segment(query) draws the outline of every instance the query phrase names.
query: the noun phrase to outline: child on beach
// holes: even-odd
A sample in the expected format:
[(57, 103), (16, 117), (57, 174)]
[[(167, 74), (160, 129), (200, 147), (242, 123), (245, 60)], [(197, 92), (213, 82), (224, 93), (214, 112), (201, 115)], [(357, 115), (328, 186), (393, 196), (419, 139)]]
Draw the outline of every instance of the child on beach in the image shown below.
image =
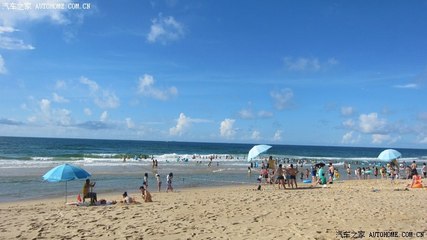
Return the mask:
[(173, 177), (173, 173), (172, 172), (168, 174), (167, 177), (167, 184), (168, 184), (166, 192), (170, 191), (169, 190), (173, 192), (172, 181)]
[(161, 179), (159, 174), (156, 174), (156, 177), (158, 189), (159, 193), (161, 190), (161, 183), (162, 185)]

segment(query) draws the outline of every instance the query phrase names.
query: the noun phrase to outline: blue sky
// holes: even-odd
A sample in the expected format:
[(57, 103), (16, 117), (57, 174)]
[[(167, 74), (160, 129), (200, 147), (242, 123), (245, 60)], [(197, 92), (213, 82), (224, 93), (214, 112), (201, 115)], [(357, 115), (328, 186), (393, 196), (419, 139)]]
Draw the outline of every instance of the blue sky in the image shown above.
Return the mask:
[[(80, 4), (80, 9), (69, 9), (71, 1), (2, 0), (0, 7), (0, 135), (11, 136), (55, 137), (252, 143), (427, 148), (427, 1), (254, 1), (186, 1), (176, 0), (154, 1), (72, 1)], [(43, 3), (52, 9), (41, 9), (37, 3)]]

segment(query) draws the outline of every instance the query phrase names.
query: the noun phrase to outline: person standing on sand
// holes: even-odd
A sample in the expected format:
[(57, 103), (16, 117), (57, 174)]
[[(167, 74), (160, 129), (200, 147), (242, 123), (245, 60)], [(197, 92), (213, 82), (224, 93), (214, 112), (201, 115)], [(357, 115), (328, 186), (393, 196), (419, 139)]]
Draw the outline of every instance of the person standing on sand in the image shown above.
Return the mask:
[(148, 188), (148, 173), (145, 173), (144, 176), (143, 180), (143, 184), (147, 190)]
[(265, 182), (266, 185), (268, 183), (269, 173), (267, 168), (266, 167), (262, 167), (262, 170), (261, 168), (260, 174), (261, 174), (263, 179), (266, 179), (264, 180)]
[(311, 170), (312, 181), (312, 185), (316, 183), (317, 181), (317, 170), (315, 165), (312, 165)]
[(278, 183), (278, 187), (280, 190), (280, 186), (283, 186), (283, 189), (286, 189), (285, 184), (284, 172), (282, 167), (282, 163), (281, 165), (280, 163), (276, 171), (275, 172), (275, 176), (277, 176)]
[(161, 182), (162, 184), (161, 179), (159, 174), (156, 174), (156, 177), (158, 189), (159, 193), (161, 190)]
[(297, 185), (296, 176), (298, 172), (293, 166), (293, 164), (290, 164), (290, 166), (287, 171), (288, 171), (289, 175), (290, 175), (290, 179), (288, 185), (289, 187), (289, 183), (293, 189), (294, 187), (294, 182), (295, 184), (295, 188), (297, 188)]
[(426, 178), (427, 176), (427, 168), (426, 163), (423, 163), (422, 172), (424, 178)]
[(170, 190), (172, 192), (173, 192), (172, 181), (173, 177), (173, 173), (172, 172), (168, 174), (167, 177), (167, 184), (168, 184), (166, 192), (168, 192)]

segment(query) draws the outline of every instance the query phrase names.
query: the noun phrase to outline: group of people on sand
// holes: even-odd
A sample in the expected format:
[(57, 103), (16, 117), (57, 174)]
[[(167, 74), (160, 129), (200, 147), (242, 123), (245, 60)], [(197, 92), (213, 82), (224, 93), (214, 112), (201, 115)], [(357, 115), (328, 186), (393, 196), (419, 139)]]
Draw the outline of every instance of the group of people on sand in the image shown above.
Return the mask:
[[(82, 194), (83, 198), (80, 197), (80, 193), (78, 196), (78, 203), (85, 203), (85, 199), (90, 199), (90, 205), (116, 204), (118, 201), (111, 201), (109, 202), (103, 199), (98, 201), (96, 192), (92, 191), (96, 184), (96, 182), (91, 182), (90, 179), (86, 179), (82, 189)], [(148, 189), (148, 173), (144, 173), (143, 185), (138, 188), (141, 194), (142, 200), (145, 202), (152, 202), (152, 196)], [(136, 198), (132, 197), (126, 192), (122, 193), (122, 198), (119, 202), (128, 204), (133, 203), (137, 203)], [(167, 183), (167, 187), (166, 192), (173, 191), (172, 182), (173, 178), (173, 174), (172, 172), (167, 175), (166, 179)], [(155, 175), (157, 182), (157, 188), (160, 193), (161, 190), (161, 184), (162, 184), (161, 180), (160, 175), (156, 173)]]
[[(290, 164), (289, 167), (285, 167), (281, 164), (278, 165), (278, 167), (270, 172), (270, 166), (263, 165), (261, 168), (260, 174), (257, 180), (258, 182), (258, 190), (261, 190), (261, 185), (264, 181), (264, 184), (277, 184), (279, 189), (282, 187), (285, 189), (287, 184), (288, 188), (298, 188), (297, 181), (296, 182), (298, 172), (299, 172), (297, 168), (295, 168), (293, 164)], [(270, 155), (270, 159), (272, 158)], [(250, 171), (250, 167), (249, 170), (247, 171)]]

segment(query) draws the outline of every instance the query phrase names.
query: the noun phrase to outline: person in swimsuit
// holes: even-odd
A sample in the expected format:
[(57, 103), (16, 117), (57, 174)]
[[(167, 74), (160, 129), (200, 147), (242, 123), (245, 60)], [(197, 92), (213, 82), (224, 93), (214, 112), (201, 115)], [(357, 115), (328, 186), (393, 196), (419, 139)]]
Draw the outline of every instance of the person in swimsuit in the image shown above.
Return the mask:
[(294, 188), (294, 184), (295, 184), (295, 188), (297, 188), (297, 184), (296, 177), (298, 172), (293, 166), (293, 164), (290, 164), (290, 166), (287, 171), (288, 171), (288, 172), (290, 176), (290, 184), (292, 188)]
[(420, 175), (418, 175), (418, 173), (416, 169), (413, 169), (412, 172), (412, 182), (410, 186), (412, 188), (423, 188), (422, 180)]
[(277, 176), (278, 183), (278, 187), (280, 190), (280, 186), (283, 186), (284, 190), (286, 188), (285, 185), (285, 181), (284, 172), (282, 168), (282, 164), (279, 164), (279, 165), (275, 173), (275, 176)]
[(146, 188), (143, 187), (145, 186), (140, 186), (140, 188), (139, 188), (141, 192), (142, 200), (143, 198), (144, 202), (152, 202), (152, 197), (150, 193)]

